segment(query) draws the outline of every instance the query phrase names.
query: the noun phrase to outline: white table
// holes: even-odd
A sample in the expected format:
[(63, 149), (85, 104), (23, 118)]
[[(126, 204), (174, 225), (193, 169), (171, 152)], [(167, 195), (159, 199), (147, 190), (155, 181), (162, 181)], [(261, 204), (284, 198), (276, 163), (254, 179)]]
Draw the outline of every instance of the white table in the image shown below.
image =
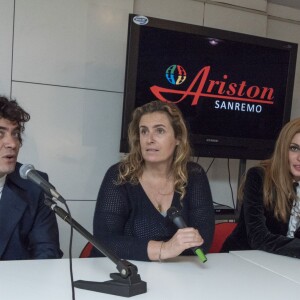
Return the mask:
[[(283, 256), (268, 253), (263, 251), (253, 250), (247, 251), (235, 251), (229, 252), (232, 254), (254, 264), (284, 277), (299, 284), (300, 284), (300, 259)], [(300, 286), (299, 289), (300, 292)]]
[[(138, 268), (142, 280), (147, 282), (148, 292), (132, 297), (132, 299), (149, 300), (169, 299), (176, 300), (202, 299), (209, 300), (224, 300), (241, 299), (245, 300), (262, 299), (280, 300), (285, 299), (298, 299), (300, 288), (299, 284), (235, 255), (227, 253), (207, 254), (208, 260), (205, 264), (200, 263), (196, 257), (184, 257), (165, 262), (146, 262), (132, 261)], [(0, 261), (0, 282), (1, 300), (18, 300), (22, 299), (29, 300), (71, 300), (71, 290), (68, 259), (17, 261)], [(79, 258), (73, 260), (74, 280), (105, 281), (110, 280), (109, 274), (116, 272), (115, 265), (106, 258)], [(75, 289), (77, 300), (122, 299), (122, 297), (79, 289)]]

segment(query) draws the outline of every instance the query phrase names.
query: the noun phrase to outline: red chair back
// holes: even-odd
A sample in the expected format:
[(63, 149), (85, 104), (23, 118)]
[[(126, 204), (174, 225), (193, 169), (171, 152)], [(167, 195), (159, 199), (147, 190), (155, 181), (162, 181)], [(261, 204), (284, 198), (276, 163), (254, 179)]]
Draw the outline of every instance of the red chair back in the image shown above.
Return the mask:
[(85, 258), (90, 256), (90, 253), (93, 247), (93, 246), (89, 241), (84, 247), (80, 254), (79, 258)]
[(225, 222), (221, 223), (217, 223), (215, 226), (215, 231), (212, 245), (209, 251), (209, 253), (219, 253), (226, 239), (236, 227), (237, 223), (233, 222)]

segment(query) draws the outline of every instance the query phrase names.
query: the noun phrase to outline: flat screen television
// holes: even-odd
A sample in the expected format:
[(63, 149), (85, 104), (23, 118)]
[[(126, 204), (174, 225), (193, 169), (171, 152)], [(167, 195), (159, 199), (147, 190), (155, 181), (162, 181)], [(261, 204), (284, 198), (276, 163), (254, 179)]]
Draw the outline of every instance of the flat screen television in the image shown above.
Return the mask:
[(176, 103), (184, 115), (190, 135), (194, 156), (261, 160), (269, 157), (272, 153), (275, 142), (281, 128), (290, 118), (298, 45), (294, 43), (200, 26), (130, 14), (129, 19), (126, 65), (120, 152), (128, 152), (127, 129), (135, 108), (155, 99)]

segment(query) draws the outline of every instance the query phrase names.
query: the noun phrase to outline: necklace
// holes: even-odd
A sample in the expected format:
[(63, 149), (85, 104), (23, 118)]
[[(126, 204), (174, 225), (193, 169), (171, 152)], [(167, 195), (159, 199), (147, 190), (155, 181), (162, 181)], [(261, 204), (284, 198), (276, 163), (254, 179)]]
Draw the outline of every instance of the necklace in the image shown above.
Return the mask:
[(163, 212), (163, 204), (170, 200), (170, 195), (174, 194), (174, 189), (173, 182), (168, 178), (165, 183), (164, 185), (156, 186), (152, 185), (147, 181), (145, 181), (142, 177), (140, 181), (140, 182), (143, 188), (149, 199), (157, 210), (161, 213)]
[(157, 205), (156, 209), (161, 213), (162, 212), (162, 208), (160, 204), (157, 204)]
[[(174, 191), (174, 190), (168, 193), (163, 194), (159, 194), (159, 192), (158, 192), (156, 197), (154, 198), (153, 199), (155, 203), (154, 204), (155, 208), (161, 213), (163, 210), (162, 205), (163, 207), (163, 203), (165, 203), (165, 202), (170, 200), (170, 196)], [(152, 202), (153, 204), (153, 201)]]

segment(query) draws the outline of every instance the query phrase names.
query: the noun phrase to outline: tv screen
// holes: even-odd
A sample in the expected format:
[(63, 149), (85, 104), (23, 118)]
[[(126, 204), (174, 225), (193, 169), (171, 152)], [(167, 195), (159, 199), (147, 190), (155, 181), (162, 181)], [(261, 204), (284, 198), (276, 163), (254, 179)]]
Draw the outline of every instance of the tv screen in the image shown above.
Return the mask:
[(120, 152), (128, 152), (127, 133), (128, 126), (135, 108), (155, 99), (176, 103), (182, 112), (186, 121), (193, 150), (195, 156), (246, 159), (265, 159), (271, 155), (277, 137), (281, 128), (290, 118), (297, 52), (297, 44), (288, 42), (188, 24), (130, 14), (129, 19), (127, 53)]

